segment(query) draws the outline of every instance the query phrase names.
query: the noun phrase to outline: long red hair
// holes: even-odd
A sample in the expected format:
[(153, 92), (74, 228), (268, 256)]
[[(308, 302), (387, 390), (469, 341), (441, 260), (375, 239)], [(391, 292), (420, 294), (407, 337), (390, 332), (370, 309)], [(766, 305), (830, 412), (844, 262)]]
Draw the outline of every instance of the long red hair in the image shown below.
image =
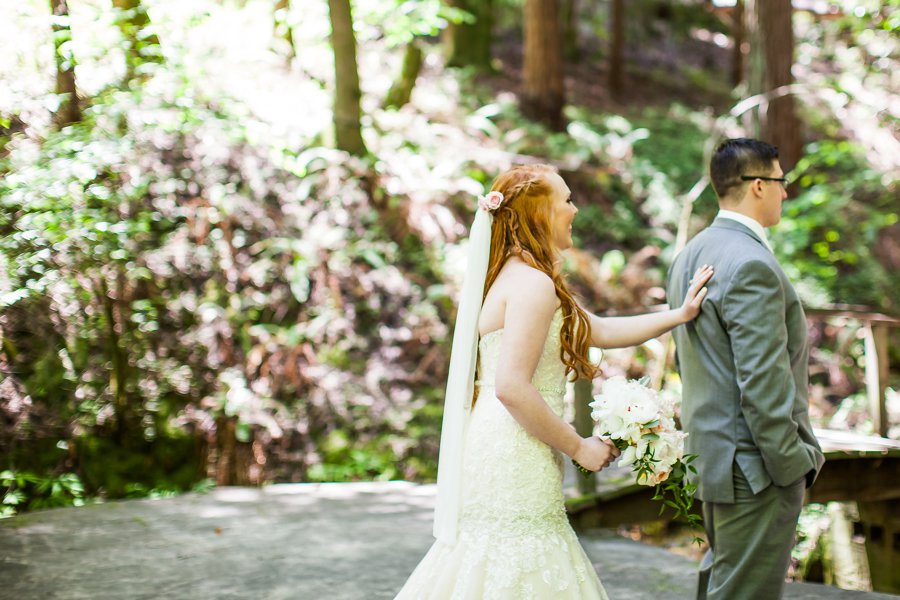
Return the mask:
[(504, 202), (493, 214), (491, 248), (484, 290), (484, 298), (510, 256), (515, 256), (530, 266), (547, 274), (553, 281), (563, 314), (560, 358), (566, 366), (566, 375), (574, 371), (581, 377), (594, 378), (599, 368), (590, 361), (588, 353), (591, 339), (590, 323), (586, 314), (575, 301), (559, 268), (558, 251), (552, 241), (551, 217), (552, 213), (551, 196), (553, 189), (548, 176), (558, 172), (553, 166), (541, 164), (514, 166), (496, 178), (490, 189), (504, 195)]

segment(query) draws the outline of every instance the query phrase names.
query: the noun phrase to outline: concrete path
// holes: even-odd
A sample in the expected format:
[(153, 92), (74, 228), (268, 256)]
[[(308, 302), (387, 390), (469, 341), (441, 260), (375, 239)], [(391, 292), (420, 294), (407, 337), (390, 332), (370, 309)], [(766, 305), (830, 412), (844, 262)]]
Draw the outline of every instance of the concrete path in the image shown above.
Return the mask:
[[(4, 600), (248, 600), (363, 600), (391, 599), (431, 544), (431, 516), (435, 487), (399, 482), (382, 483), (273, 485), (263, 489), (221, 488), (206, 494), (191, 494), (169, 499), (129, 501), (37, 512), (0, 521), (0, 597)], [(654, 547), (600, 532), (581, 537), (612, 599), (647, 600), (688, 599), (694, 594), (694, 562)], [(811, 584), (788, 584), (789, 600), (897, 600), (900, 596), (853, 592)]]

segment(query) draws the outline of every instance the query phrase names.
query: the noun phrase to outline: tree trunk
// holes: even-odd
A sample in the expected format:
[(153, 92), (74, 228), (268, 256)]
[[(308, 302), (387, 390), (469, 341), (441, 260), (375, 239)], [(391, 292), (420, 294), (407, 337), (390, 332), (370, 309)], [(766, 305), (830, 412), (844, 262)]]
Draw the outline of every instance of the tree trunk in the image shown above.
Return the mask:
[(413, 38), (407, 45), (405, 50), (402, 71), (399, 79), (391, 87), (386, 97), (384, 104), (385, 108), (399, 108), (408, 103), (423, 62), (423, 52), (418, 38)]
[[(749, 76), (751, 94), (765, 93), (793, 83), (792, 72), (794, 44), (792, 22), (793, 7), (790, 0), (746, 0), (747, 26), (751, 49)], [(796, 114), (794, 96), (789, 94), (761, 106), (758, 112), (758, 136), (778, 147), (782, 166), (785, 171), (791, 170), (798, 161), (802, 150), (802, 139), (799, 120)]]
[(130, 81), (137, 75), (145, 75), (140, 68), (146, 63), (163, 63), (163, 56), (159, 38), (152, 30), (152, 24), (146, 9), (140, 0), (113, 0), (113, 6), (119, 12), (115, 20), (127, 43), (126, 52), (126, 60), (127, 64), (126, 81)]
[(535, 120), (539, 120), (558, 130), (564, 129), (565, 125), (562, 113), (564, 102), (564, 94), (562, 64), (562, 56), (557, 5), (557, 0), (525, 0), (525, 23), (524, 74), (522, 106), (523, 114)]
[(293, 33), (293, 29), (290, 23), (289, 15), (290, 11), (290, 0), (276, 0), (274, 15), (274, 34), (277, 39), (282, 39), (287, 42), (288, 48), (288, 64), (296, 58), (296, 51)]
[(561, 22), (563, 53), (566, 59), (573, 61), (580, 61), (580, 49), (578, 41), (577, 12), (577, 0), (561, 0), (560, 13), (561, 11)]
[(126, 321), (123, 317), (121, 307), (124, 300), (122, 278), (118, 275), (114, 295), (111, 291), (104, 274), (101, 274), (95, 287), (97, 298), (103, 309), (104, 321), (109, 364), (109, 385), (115, 419), (115, 440), (122, 444), (133, 429), (136, 421), (128, 391), (130, 375), (128, 349), (123, 347), (122, 338), (125, 333)]
[(60, 129), (64, 126), (81, 120), (81, 112), (76, 88), (75, 69), (75, 62), (71, 42), (72, 38), (69, 20), (69, 13), (66, 0), (50, 0), (50, 7), (54, 18), (52, 26), (55, 52), (56, 74), (55, 93), (62, 97), (59, 107), (55, 115), (55, 122)]
[[(595, 423), (591, 417), (591, 408), (589, 404), (593, 401), (592, 392), (592, 380), (584, 378), (580, 378), (573, 383), (575, 408), (574, 426), (578, 434), (584, 437), (590, 437), (594, 435)], [(585, 475), (579, 472), (576, 476), (576, 486), (580, 495), (587, 495), (596, 493), (596, 485), (597, 479), (595, 473)]]
[(329, 10), (332, 29), (331, 38), (335, 63), (335, 80), (336, 84), (334, 106), (334, 123), (337, 148), (359, 156), (365, 155), (367, 151), (361, 133), (361, 112), (360, 105), (361, 95), (356, 54), (356, 42), (353, 25), (350, 0), (329, 0)]
[(471, 23), (449, 23), (445, 30), (444, 39), (447, 50), (447, 65), (454, 67), (472, 66), (484, 70), (489, 70), (491, 65), (491, 38), (493, 23), (493, 0), (447, 0), (447, 5), (470, 13), (476, 19)]
[(248, 485), (245, 466), (241, 460), (240, 445), (236, 437), (237, 417), (219, 416), (216, 420), (216, 447), (215, 478), (217, 486)]
[(746, 42), (746, 36), (745, 15), (744, 0), (737, 0), (732, 15), (732, 34), (734, 46), (732, 57), (732, 83), (734, 87), (744, 81)]
[(624, 57), (625, 35), (625, 20), (624, 16), (625, 0), (613, 0), (610, 4), (610, 29), (609, 75), (609, 86), (610, 92), (614, 98), (621, 98), (624, 90)]

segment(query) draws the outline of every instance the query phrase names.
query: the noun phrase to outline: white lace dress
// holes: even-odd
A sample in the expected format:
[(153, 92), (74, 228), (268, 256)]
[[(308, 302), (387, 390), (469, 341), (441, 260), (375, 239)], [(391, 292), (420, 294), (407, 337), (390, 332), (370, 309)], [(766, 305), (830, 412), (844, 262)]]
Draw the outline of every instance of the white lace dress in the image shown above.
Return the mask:
[[(483, 336), (479, 344), (480, 390), (466, 436), (464, 462), (463, 503), (457, 542), (451, 546), (436, 541), (411, 576), (395, 600), (447, 599), (452, 600), (609, 600), (599, 579), (567, 520), (562, 492), (562, 455), (526, 432), (496, 397), (493, 387), (502, 334), (501, 329)], [(532, 382), (555, 413), (562, 416), (565, 385), (565, 367), (560, 358), (561, 309), (556, 311)]]

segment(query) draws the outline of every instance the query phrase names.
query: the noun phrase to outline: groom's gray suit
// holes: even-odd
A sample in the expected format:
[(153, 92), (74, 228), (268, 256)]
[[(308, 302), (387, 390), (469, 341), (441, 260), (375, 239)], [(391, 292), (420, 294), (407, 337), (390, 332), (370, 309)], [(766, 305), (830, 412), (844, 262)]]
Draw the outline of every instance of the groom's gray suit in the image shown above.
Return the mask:
[(667, 292), (670, 306), (682, 303), (692, 275), (703, 263), (715, 268), (700, 315), (693, 321), (674, 330), (678, 365), (683, 383), (682, 425), (687, 433), (686, 452), (697, 454), (697, 498), (703, 501), (704, 521), (711, 547), (701, 566), (698, 597), (720, 600), (766, 600), (780, 598), (805, 487), (811, 485), (824, 460), (808, 419), (807, 324), (798, 296), (770, 250), (751, 229), (735, 220), (720, 218), (694, 238), (676, 258), (670, 271)]

